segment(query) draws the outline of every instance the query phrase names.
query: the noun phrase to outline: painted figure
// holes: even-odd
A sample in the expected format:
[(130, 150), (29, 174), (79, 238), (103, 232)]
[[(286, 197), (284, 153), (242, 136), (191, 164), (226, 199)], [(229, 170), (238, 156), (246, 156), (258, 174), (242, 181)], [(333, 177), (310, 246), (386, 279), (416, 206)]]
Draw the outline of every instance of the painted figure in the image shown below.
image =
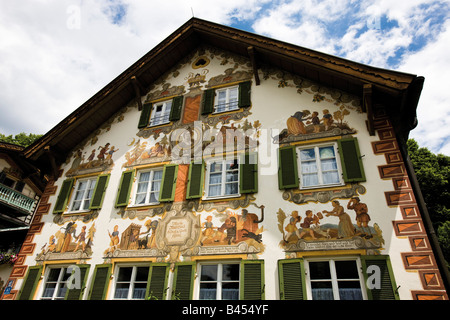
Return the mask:
[(311, 226), (314, 222), (313, 212), (311, 210), (307, 210), (306, 212), (306, 216), (303, 223), (300, 224), (301, 228), (302, 226), (302, 231), (298, 236), (299, 240), (300, 239), (307, 233), (313, 238), (311, 239), (316, 239), (314, 232), (311, 227)]
[[(367, 238), (371, 238), (372, 234), (369, 227), (368, 226), (369, 220), (370, 222), (370, 217), (368, 213), (368, 208), (366, 204), (365, 203), (361, 203), (359, 197), (353, 197), (349, 202), (347, 206), (348, 209), (353, 209), (356, 214), (356, 218), (358, 229), (359, 227), (362, 232), (362, 236), (366, 237)], [(367, 233), (365, 232), (368, 231)]]
[(113, 234), (108, 231), (109, 236), (111, 240), (110, 242), (110, 246), (107, 252), (113, 252), (117, 249), (119, 242), (119, 236), (118, 225), (115, 225), (113, 230)]
[(86, 237), (86, 226), (84, 226), (83, 225), (82, 230), (78, 236), (76, 238), (77, 245), (76, 246), (74, 250), (73, 250), (74, 252), (77, 251), (81, 243), (82, 249), (82, 251), (85, 251), (86, 245), (86, 241), (85, 243)]
[(335, 216), (339, 218), (338, 231), (338, 238), (342, 238), (351, 237), (355, 235), (355, 229), (352, 223), (351, 224), (351, 219), (349, 215), (344, 211), (344, 209), (337, 200), (333, 200), (335, 201), (332, 201), (333, 210), (331, 211), (323, 210), (323, 213), (325, 213), (327, 217), (330, 216)]
[(307, 119), (303, 119), (304, 113), (300, 111), (296, 111), (294, 115), (288, 118), (287, 122), (287, 126), (288, 134), (298, 135), (301, 134), (306, 134), (306, 131), (305, 126), (302, 122)]

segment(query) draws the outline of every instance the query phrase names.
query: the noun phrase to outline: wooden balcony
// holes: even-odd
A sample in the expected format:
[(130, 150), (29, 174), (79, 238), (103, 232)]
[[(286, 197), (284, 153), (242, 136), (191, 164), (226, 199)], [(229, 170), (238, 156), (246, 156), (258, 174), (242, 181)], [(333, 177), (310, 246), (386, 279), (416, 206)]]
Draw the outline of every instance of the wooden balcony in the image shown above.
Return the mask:
[(17, 216), (22, 216), (32, 214), (37, 204), (38, 200), (26, 196), (21, 193), (14, 190), (0, 183), (0, 202), (10, 207), (14, 208), (18, 212)]

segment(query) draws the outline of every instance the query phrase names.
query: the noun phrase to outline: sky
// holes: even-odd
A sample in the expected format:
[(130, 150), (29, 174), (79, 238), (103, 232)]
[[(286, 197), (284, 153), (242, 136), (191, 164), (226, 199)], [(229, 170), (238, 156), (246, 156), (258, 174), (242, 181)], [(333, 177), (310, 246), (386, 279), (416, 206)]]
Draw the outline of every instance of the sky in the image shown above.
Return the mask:
[(424, 76), (425, 82), (417, 110), (419, 125), (409, 134), (423, 147), (429, 148), (432, 152), (450, 155), (450, 85), (446, 76), (450, 69), (450, 1), (406, 0), (401, 1), (383, 0), (326, 0), (322, 1), (310, 0), (229, 0), (223, 1), (193, 0), (0, 0), (0, 134), (13, 135), (23, 132), (38, 134), (46, 133), (121, 73), (192, 17), (198, 18), (244, 30), (369, 65)]

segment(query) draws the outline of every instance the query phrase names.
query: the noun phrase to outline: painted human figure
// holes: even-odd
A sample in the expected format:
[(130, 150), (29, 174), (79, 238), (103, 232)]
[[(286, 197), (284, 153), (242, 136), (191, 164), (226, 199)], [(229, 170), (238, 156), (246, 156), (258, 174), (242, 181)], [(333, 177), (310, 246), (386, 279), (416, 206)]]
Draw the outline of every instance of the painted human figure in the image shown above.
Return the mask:
[(302, 228), (302, 232), (298, 235), (299, 239), (302, 238), (307, 232), (313, 238), (311, 239), (316, 239), (314, 232), (311, 228), (311, 224), (315, 223), (314, 222), (313, 213), (311, 210), (307, 210), (306, 212), (306, 216), (304, 220), (300, 225)]
[(361, 203), (359, 197), (353, 197), (349, 202), (347, 206), (348, 209), (353, 209), (356, 214), (356, 218), (358, 229), (359, 227), (362, 232), (362, 236), (366, 237), (367, 238), (371, 238), (372, 234), (369, 226), (368, 227), (369, 220), (370, 222), (370, 217), (368, 213), (368, 208), (366, 204), (365, 203)]
[(351, 219), (349, 215), (344, 211), (344, 209), (337, 200), (333, 200), (335, 201), (332, 201), (333, 210), (331, 211), (323, 210), (323, 213), (325, 213), (327, 217), (330, 216), (334, 216), (339, 218), (338, 231), (338, 238), (340, 238), (351, 237), (355, 235), (355, 229), (352, 223), (351, 224)]
[(74, 252), (77, 251), (81, 243), (82, 248), (82, 251), (84, 251), (86, 247), (86, 241), (85, 243), (86, 237), (86, 226), (83, 226), (81, 231), (79, 235), (76, 238), (77, 244), (74, 250), (73, 250)]
[(302, 218), (299, 215), (298, 211), (292, 211), (291, 216), (289, 223), (285, 228), (285, 229), (287, 232), (287, 234), (284, 240), (285, 240), (286, 243), (290, 237), (294, 234), (296, 234), (299, 239), (300, 237), (300, 233), (296, 225), (297, 223), (301, 221)]
[(208, 239), (212, 238), (215, 232), (214, 232), (215, 227), (217, 229), (216, 227), (213, 226), (212, 220), (212, 216), (210, 215), (206, 217), (206, 222), (203, 223), (202, 226), (204, 229), (202, 233), (202, 237), (200, 241), (201, 245), (203, 245), (203, 242)]

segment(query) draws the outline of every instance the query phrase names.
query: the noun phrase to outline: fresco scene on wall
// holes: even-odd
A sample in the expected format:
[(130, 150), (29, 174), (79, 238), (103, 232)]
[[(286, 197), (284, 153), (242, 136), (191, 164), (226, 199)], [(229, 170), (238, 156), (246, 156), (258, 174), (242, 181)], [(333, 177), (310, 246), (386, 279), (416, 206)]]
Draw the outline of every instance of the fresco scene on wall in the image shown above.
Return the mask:
[(141, 256), (156, 257), (158, 261), (178, 261), (181, 255), (186, 256), (216, 254), (249, 253), (262, 253), (264, 249), (262, 234), (264, 230), (260, 224), (264, 218), (264, 206), (260, 206), (261, 213), (254, 213), (244, 208), (239, 212), (227, 210), (220, 213), (215, 211), (204, 214), (197, 214), (175, 210), (169, 211), (162, 218), (146, 220), (143, 225), (138, 223), (130, 223), (126, 229), (120, 230), (119, 226), (115, 225), (112, 230), (108, 230), (109, 245), (104, 252), (105, 257), (126, 257)]
[(341, 201), (337, 200), (330, 202), (332, 208), (318, 212), (313, 212), (313, 210), (306, 210), (303, 212), (295, 210), (290, 213), (286, 213), (280, 208), (277, 214), (279, 223), (278, 227), (283, 236), (279, 244), (286, 251), (330, 250), (347, 249), (368, 249), (375, 250), (375, 252), (383, 246), (384, 240), (382, 236), (382, 232), (377, 223), (370, 226), (371, 219), (367, 205), (361, 202), (360, 197), (354, 197), (345, 204)]
[(343, 105), (333, 112), (328, 109), (324, 109), (321, 111), (311, 111), (306, 109), (301, 111), (297, 111), (286, 120), (286, 128), (281, 131), (278, 137), (280, 143), (294, 141), (303, 140), (313, 138), (355, 133), (356, 131), (350, 127), (348, 123), (344, 118), (350, 114), (349, 109)]
[(89, 151), (85, 152), (80, 149), (76, 151), (69, 169), (66, 173), (66, 176), (70, 177), (71, 176), (87, 174), (96, 172), (100, 172), (108, 170), (114, 165), (112, 158), (113, 154), (119, 150), (114, 146), (107, 142), (104, 146), (99, 146), (96, 148), (89, 149)]
[(92, 252), (91, 248), (93, 244), (93, 241), (96, 230), (95, 223), (93, 223), (89, 226), (71, 221), (69, 222), (49, 237), (48, 241), (41, 247), (41, 251), (37, 256), (36, 260), (47, 260), (76, 258), (92, 256)]
[(171, 153), (171, 149), (168, 141), (167, 136), (164, 135), (162, 139), (158, 142), (156, 142), (153, 146), (149, 146), (147, 141), (141, 141), (141, 139), (136, 140), (132, 139), (128, 146), (133, 146), (132, 149), (125, 154), (126, 161), (121, 167), (127, 167), (137, 165), (160, 162), (164, 161), (169, 160)]

